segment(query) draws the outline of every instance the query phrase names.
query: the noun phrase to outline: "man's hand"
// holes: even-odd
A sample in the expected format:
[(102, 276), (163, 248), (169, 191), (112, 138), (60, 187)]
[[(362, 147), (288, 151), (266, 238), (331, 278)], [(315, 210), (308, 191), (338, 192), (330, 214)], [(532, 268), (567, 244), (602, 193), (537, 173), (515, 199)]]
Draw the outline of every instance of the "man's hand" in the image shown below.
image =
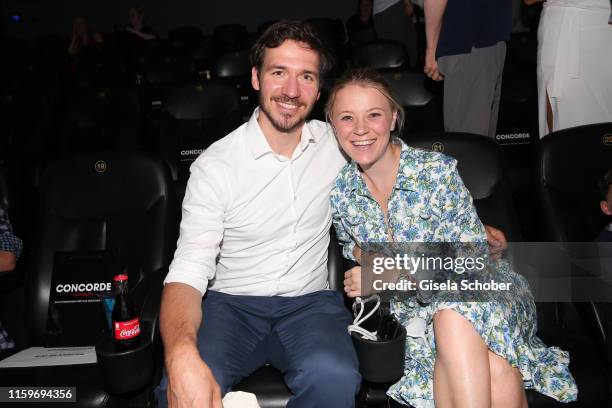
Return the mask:
[(356, 266), (345, 272), (344, 278), (344, 290), (348, 297), (351, 298), (361, 296), (361, 266)]
[(169, 408), (223, 408), (220, 388), (208, 366), (202, 360), (196, 350), (192, 352), (183, 353), (175, 356), (169, 356), (166, 361), (166, 366), (168, 378), (167, 398)]
[(487, 237), (487, 242), (489, 246), (490, 255), (493, 260), (498, 260), (502, 257), (503, 253), (507, 247), (507, 240), (504, 233), (500, 230), (489, 225), (485, 225), (485, 230)]
[(14, 270), (16, 266), (16, 259), (15, 254), (9, 251), (0, 251), (0, 272), (8, 272)]
[(160, 333), (164, 344), (165, 354), (165, 363), (168, 380), (167, 397), (170, 408), (222, 408), (220, 389), (211, 371), (201, 358), (197, 348), (197, 335), (202, 319), (202, 293), (190, 286), (182, 283), (171, 282), (165, 285), (162, 294), (160, 313)]
[(444, 79), (443, 75), (439, 72), (438, 65), (435, 55), (435, 51), (429, 49), (426, 50), (424, 70), (425, 74), (433, 80), (436, 81), (440, 81)]

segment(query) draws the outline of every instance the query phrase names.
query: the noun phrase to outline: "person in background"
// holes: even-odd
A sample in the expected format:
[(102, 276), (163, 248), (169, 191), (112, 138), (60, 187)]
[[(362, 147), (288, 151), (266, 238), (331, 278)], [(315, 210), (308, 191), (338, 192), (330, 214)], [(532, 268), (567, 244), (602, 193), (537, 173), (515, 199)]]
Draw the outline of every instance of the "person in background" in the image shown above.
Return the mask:
[(409, 57), (409, 62), (411, 67), (416, 67), (417, 61), (417, 40), (415, 27), (412, 18), (414, 14), (414, 6), (411, 0), (373, 0), (373, 19), (376, 32), (379, 39), (390, 40), (401, 42), (405, 47)]
[(444, 98), (443, 103), (444, 127), (447, 132), (465, 132), (495, 137), (498, 118), (502, 78), (506, 52), (505, 40), (509, 39), (512, 27), (512, 2), (508, 0), (424, 0), (426, 31), (426, 47), (424, 72), (435, 81), (444, 80)]
[(373, 26), (372, 15), (373, 0), (358, 0), (356, 13), (349, 17), (346, 24), (347, 35), (352, 46), (357, 46), (376, 40), (377, 36)]
[(125, 31), (143, 40), (154, 40), (158, 38), (157, 34), (149, 25), (145, 23), (144, 18), (144, 14), (143, 9), (139, 6), (132, 6), (128, 11), (128, 23), (125, 27)]
[[(610, 169), (602, 176), (598, 182), (598, 186), (600, 193), (600, 207), (603, 213), (609, 217), (612, 216), (612, 169)], [(596, 242), (612, 242), (612, 221), (606, 225), (595, 240)]]
[[(6, 212), (0, 205), (0, 274), (7, 273), (15, 269), (17, 260), (21, 252), (23, 245), (21, 239), (15, 236)], [(15, 343), (10, 337), (4, 329), (0, 321), (0, 354), (4, 351), (15, 347)]]
[(103, 38), (99, 33), (92, 31), (84, 17), (80, 16), (76, 16), (73, 20), (72, 34), (68, 52), (71, 56), (75, 56), (81, 51), (99, 44), (103, 43)]
[[(612, 121), (612, 53), (609, 48), (612, 43), (612, 13), (610, 0), (548, 0), (544, 5), (538, 30), (538, 56), (537, 60), (539, 133), (541, 138), (551, 132), (582, 125)], [(543, 0), (524, 0), (528, 6)]]

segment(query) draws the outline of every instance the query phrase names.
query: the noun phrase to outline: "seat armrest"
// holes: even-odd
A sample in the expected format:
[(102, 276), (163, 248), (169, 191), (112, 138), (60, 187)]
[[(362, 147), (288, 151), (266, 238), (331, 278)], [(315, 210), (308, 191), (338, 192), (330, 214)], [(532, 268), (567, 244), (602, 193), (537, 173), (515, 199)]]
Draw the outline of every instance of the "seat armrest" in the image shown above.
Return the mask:
[(134, 304), (140, 312), (140, 321), (146, 323), (150, 328), (149, 334), (150, 338), (148, 340), (155, 344), (158, 336), (158, 322), (161, 300), (161, 295), (163, 287), (163, 282), (168, 270), (167, 268), (162, 268), (151, 273), (144, 277), (136, 286), (132, 291)]

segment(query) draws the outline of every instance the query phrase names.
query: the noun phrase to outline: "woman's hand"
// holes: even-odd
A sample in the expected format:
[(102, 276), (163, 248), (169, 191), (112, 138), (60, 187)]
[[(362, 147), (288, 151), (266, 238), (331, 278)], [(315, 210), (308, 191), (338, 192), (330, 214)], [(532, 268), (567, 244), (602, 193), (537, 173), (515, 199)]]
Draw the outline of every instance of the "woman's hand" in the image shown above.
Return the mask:
[(356, 266), (345, 272), (344, 276), (345, 278), (343, 282), (344, 284), (344, 290), (349, 298), (354, 298), (362, 295), (361, 290), (361, 266)]
[(507, 240), (504, 233), (500, 230), (494, 227), (485, 224), (485, 230), (487, 238), (487, 242), (489, 246), (489, 251), (490, 255), (493, 260), (499, 260), (502, 256), (507, 247)]

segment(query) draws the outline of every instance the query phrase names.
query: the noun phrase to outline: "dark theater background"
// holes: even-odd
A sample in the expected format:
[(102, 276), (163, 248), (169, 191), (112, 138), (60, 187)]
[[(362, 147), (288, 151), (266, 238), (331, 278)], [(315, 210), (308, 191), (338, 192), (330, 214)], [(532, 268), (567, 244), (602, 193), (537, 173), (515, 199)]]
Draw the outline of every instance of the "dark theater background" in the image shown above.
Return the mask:
[[(2, 399), (9, 387), (76, 387), (77, 399), (60, 407), (154, 407), (153, 389), (161, 379), (163, 357), (158, 322), (162, 283), (176, 249), (183, 200), (191, 164), (203, 151), (249, 119), (259, 101), (252, 87), (249, 48), (265, 29), (280, 19), (308, 20), (335, 60), (311, 116), (325, 121), (324, 106), (332, 82), (348, 67), (371, 67), (381, 72), (407, 115), (401, 137), (408, 145), (452, 155), (482, 221), (504, 231), (509, 243), (571, 242), (590, 243), (611, 221), (600, 211), (597, 179), (612, 166), (612, 121), (562, 129), (539, 138), (537, 32), (543, 6), (538, 2), (513, 0), (512, 33), (507, 41), (497, 127), (495, 137), (444, 131), (443, 114), (444, 85), (425, 76), (425, 14), (419, 6), (414, 11), (415, 45), (412, 56), (403, 43), (378, 37), (372, 23), (359, 21), (358, 0), (145, 0), (138, 2), (122, 0), (0, 0), (0, 207), (12, 224), (12, 232), (24, 242), (14, 268), (0, 273), (0, 406), (31, 406)], [(570, 368), (578, 384), (579, 400), (566, 406), (536, 392), (527, 392), (529, 407), (612, 407), (612, 318), (609, 303), (590, 301), (587, 296), (578, 301), (537, 301), (538, 333), (545, 343), (571, 352)], [(117, 353), (110, 341), (110, 290), (58, 294), (56, 288), (109, 288), (114, 275), (129, 271), (129, 292), (140, 320), (143, 341), (135, 350)], [(90, 346), (78, 364), (40, 367), (3, 366), (2, 360), (31, 347)], [(262, 408), (283, 408), (291, 395), (280, 372), (267, 364), (235, 387), (256, 394)], [(382, 381), (363, 381), (356, 407), (382, 408), (392, 404), (384, 393), (399, 378), (386, 378)], [(330, 287), (343, 293), (343, 273), (348, 268), (332, 231), (328, 265)], [(128, 33), (128, 12), (144, 13), (144, 26), (139, 35)], [(57, 307), (62, 301), (78, 298), (91, 302), (87, 309)], [(582, 261), (598, 251), (595, 245), (575, 256)], [(79, 333), (78, 319), (87, 319), (88, 334)], [(585, 276), (585, 269), (575, 268), (573, 276)], [(596, 293), (612, 293), (605, 283)], [(83, 33), (78, 41), (71, 41), (74, 31)]]

